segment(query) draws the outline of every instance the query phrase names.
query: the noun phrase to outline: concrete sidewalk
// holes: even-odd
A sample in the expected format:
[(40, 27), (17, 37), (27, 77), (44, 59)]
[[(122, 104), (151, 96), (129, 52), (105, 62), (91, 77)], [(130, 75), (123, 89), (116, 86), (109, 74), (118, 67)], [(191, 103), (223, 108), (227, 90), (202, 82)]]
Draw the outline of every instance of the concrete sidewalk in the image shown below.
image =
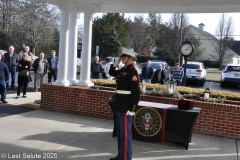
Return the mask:
[[(36, 110), (28, 112), (0, 118), (0, 126), (1, 130), (0, 135), (0, 159), (43, 159), (80, 160), (107, 160), (117, 154), (117, 138), (112, 136), (113, 120), (102, 119), (77, 115), (41, 110)], [(240, 146), (240, 141), (198, 134), (193, 134), (192, 138), (192, 142), (189, 146), (189, 150), (185, 150), (185, 148), (176, 144), (167, 142), (162, 144), (158, 143), (150, 143), (133, 140), (133, 160), (218, 160), (239, 160)], [(35, 106), (34, 101), (41, 99), (41, 92), (29, 92), (26, 98), (15, 99), (16, 95), (14, 94), (8, 94), (7, 99), (10, 105), (11, 104), (23, 106), (28, 104)]]
[[(36, 109), (40, 109), (40, 104), (35, 103), (33, 102), (41, 100), (41, 92), (27, 92), (27, 98), (23, 98), (22, 95), (21, 95), (19, 99), (16, 99), (17, 94), (15, 93), (7, 94), (7, 98), (8, 104), (17, 105), (18, 105), (30, 108)], [(1, 101), (0, 103), (1, 105)]]
[[(39, 110), (29, 112), (0, 118), (0, 126), (1, 130), (0, 135), (0, 155), (4, 160), (6, 155), (8, 158), (20, 156), (18, 159), (40, 159), (85, 160), (107, 160), (117, 154), (117, 138), (112, 136), (113, 121), (111, 120), (95, 118), (56, 112)], [(178, 159), (187, 160), (238, 160), (238, 156), (240, 145), (238, 140), (238, 148), (235, 140), (197, 134), (193, 134), (192, 142), (189, 147), (189, 150), (185, 150), (184, 147), (175, 144), (166, 142), (162, 144), (158, 143), (150, 143), (133, 140), (133, 160), (180, 160)], [(46, 155), (53, 158), (45, 158)], [(26, 158), (27, 155), (30, 158)]]

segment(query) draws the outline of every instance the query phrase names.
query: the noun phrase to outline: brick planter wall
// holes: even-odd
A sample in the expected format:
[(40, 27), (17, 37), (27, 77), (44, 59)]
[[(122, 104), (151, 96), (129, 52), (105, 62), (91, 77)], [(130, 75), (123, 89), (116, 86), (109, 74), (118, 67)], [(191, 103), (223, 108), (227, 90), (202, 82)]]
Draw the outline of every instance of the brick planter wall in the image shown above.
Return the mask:
[[(50, 84), (43, 84), (41, 87), (41, 109), (76, 114), (102, 118), (112, 119), (112, 113), (107, 103), (109, 98), (114, 92), (114, 88), (102, 87), (91, 87), (69, 86), (68, 87), (54, 86)], [(194, 132), (217, 136), (236, 139), (240, 139), (240, 109), (239, 105), (232, 105), (239, 103), (233, 101), (232, 104), (224, 104), (204, 102), (200, 101), (196, 101), (194, 106), (202, 109), (194, 129)], [(160, 103), (174, 104), (177, 105), (177, 99), (171, 98), (161, 97), (155, 96), (141, 95), (141, 101), (148, 101)]]

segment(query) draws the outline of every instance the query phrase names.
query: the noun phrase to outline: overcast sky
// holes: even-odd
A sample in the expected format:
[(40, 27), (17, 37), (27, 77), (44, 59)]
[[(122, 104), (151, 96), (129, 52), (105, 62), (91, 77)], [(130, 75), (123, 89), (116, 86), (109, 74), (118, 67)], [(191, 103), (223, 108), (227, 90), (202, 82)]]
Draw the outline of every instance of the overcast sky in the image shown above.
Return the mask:
[[(192, 14), (187, 14), (189, 18), (189, 22), (190, 24), (195, 26), (198, 27), (198, 24), (202, 23), (205, 25), (204, 30), (207, 32), (211, 33), (212, 35), (216, 35), (216, 29), (218, 25), (220, 17), (221, 17), (222, 13), (196, 13)], [(234, 29), (233, 38), (236, 40), (240, 40), (240, 13), (227, 13), (228, 18), (229, 17), (231, 16), (233, 19), (234, 25)], [(172, 14), (162, 14), (163, 23), (164, 22), (168, 22)], [(130, 17), (129, 16), (133, 18), (136, 15), (141, 15), (139, 14), (129, 14), (125, 13), (126, 17)], [(83, 14), (81, 14), (80, 21), (81, 24), (83, 21)], [(103, 14), (94, 14), (94, 16), (98, 16), (97, 15), (101, 16)], [(147, 16), (147, 14), (142, 14), (143, 16)]]

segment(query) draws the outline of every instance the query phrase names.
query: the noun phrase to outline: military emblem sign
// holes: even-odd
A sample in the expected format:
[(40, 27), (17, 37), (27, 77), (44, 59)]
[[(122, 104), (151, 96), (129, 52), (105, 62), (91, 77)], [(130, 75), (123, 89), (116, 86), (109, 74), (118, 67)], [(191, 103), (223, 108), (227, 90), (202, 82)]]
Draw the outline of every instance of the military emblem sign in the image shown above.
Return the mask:
[(162, 126), (162, 120), (161, 116), (158, 112), (158, 111), (150, 107), (141, 107), (136, 113), (134, 117), (134, 122), (133, 120), (134, 126), (137, 132), (143, 136), (150, 137), (155, 135), (161, 130)]

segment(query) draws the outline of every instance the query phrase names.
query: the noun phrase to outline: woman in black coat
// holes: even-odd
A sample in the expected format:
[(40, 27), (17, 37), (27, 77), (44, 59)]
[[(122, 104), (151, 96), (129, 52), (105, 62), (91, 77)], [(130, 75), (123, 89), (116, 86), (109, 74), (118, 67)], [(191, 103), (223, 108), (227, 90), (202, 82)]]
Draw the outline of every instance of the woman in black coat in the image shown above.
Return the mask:
[(27, 84), (31, 81), (32, 81), (30, 74), (30, 69), (31, 63), (32, 62), (28, 61), (28, 55), (24, 53), (22, 57), (22, 60), (19, 61), (18, 66), (19, 71), (20, 73), (23, 69), (24, 70), (28, 71), (29, 75), (30, 76), (24, 77), (22, 77), (18, 75), (18, 81), (17, 96), (16, 98), (19, 98), (22, 86), (23, 86), (23, 96), (24, 98), (28, 97), (26, 95)]

